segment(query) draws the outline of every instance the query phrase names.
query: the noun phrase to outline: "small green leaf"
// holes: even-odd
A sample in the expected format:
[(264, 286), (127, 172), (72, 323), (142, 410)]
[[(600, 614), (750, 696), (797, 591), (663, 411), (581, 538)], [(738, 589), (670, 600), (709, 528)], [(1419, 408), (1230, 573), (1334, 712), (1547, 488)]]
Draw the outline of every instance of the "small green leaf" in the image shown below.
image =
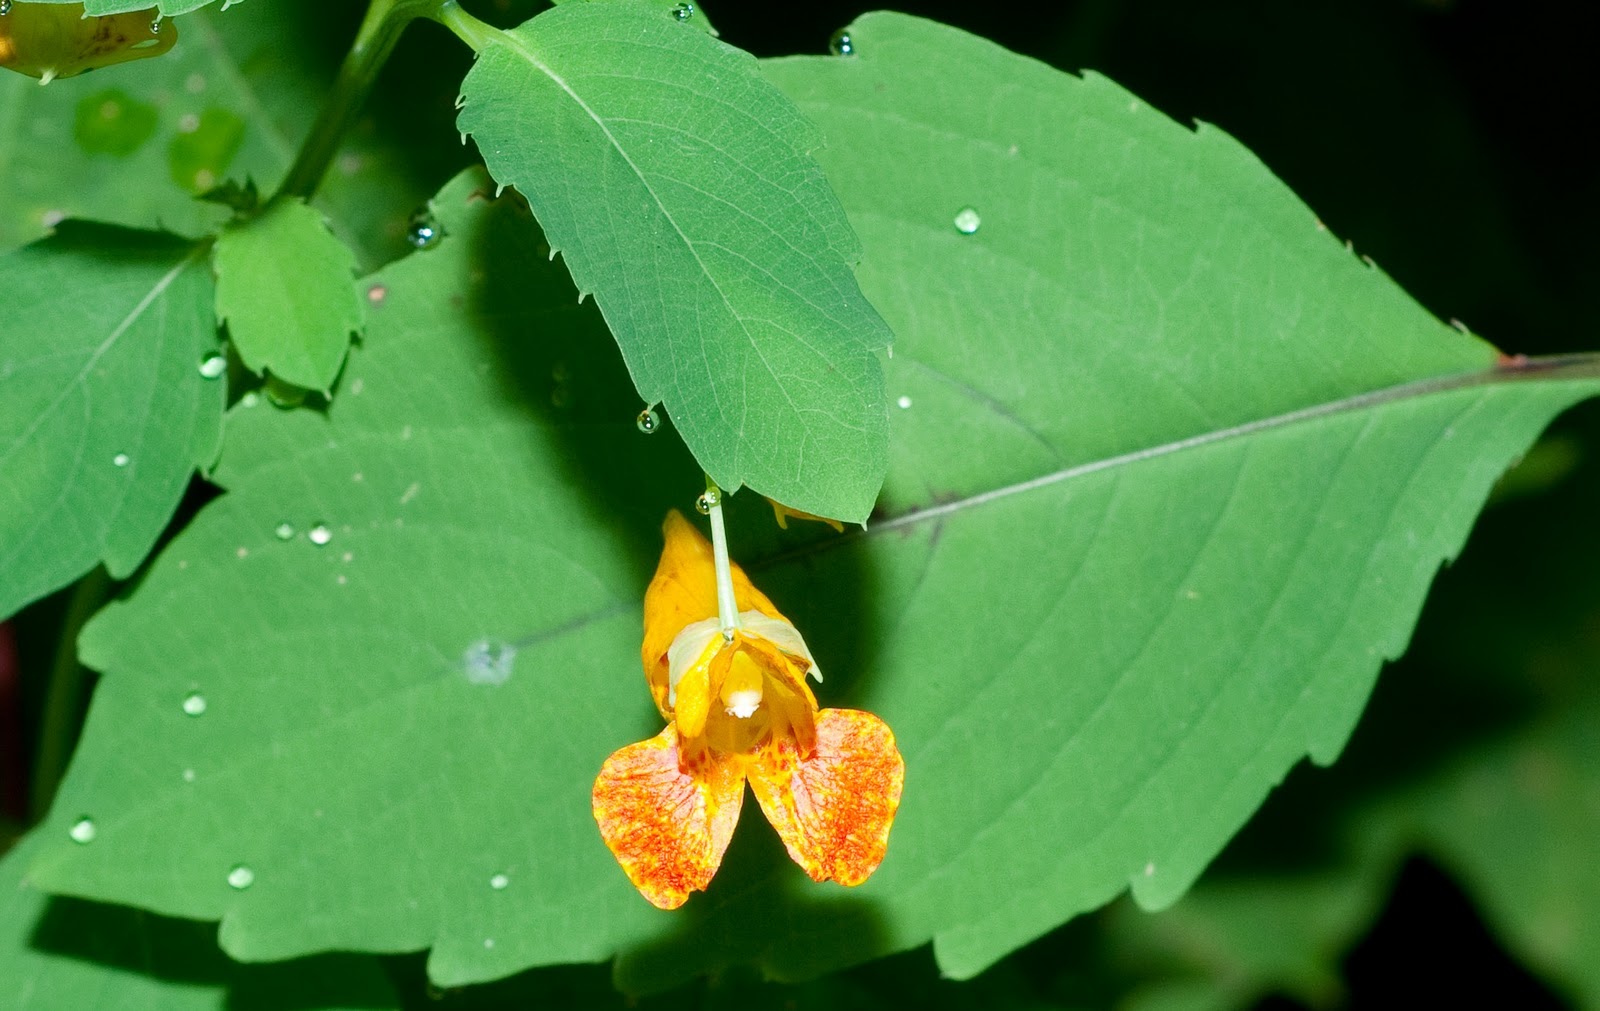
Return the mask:
[(377, 959), (343, 955), (322, 956), (267, 966), (245, 966), (230, 961), (217, 950), (212, 925), (157, 917), (138, 910), (46, 895), (29, 885), (23, 871), (42, 840), (37, 834), (20, 842), (0, 863), (0, 978), (6, 982), (6, 1007), (12, 1011), (57, 1011), (72, 1008), (114, 1008), (120, 1011), (199, 1011), (203, 1009), (316, 1007), (320, 1009), (397, 1007), (399, 1002)]
[(217, 341), (211, 309), (213, 289), (202, 248), (171, 236), (67, 222), (56, 235), (0, 258), (0, 428), (0, 610), (0, 617), (74, 579), (101, 560), (119, 578), (138, 566), (173, 512), (196, 465), (207, 463), (216, 455), (224, 393), (221, 383), (201, 376), (199, 362)]
[(857, 521), (866, 519), (881, 483), (886, 453), (886, 407), (877, 352), (889, 343), (889, 331), (858, 289), (849, 266), (860, 256), (857, 240), (810, 153), (821, 141), (791, 103), (762, 79), (755, 61), (665, 13), (632, 4), (577, 3), (549, 10), (513, 31), (491, 35), (463, 86), (460, 128), (475, 137), (493, 176), (527, 196), (553, 248), (563, 254), (580, 291), (593, 294), (623, 351), (642, 401), (662, 404), (703, 469), (727, 490), (745, 486), (807, 512)]
[(363, 326), (363, 303), (355, 288), (355, 258), (348, 248), (330, 233), (320, 212), (295, 199), (280, 199), (261, 214), (225, 229), (214, 244), (213, 263), (217, 277), (216, 310), (245, 366), (259, 372), (270, 370), (277, 378), (307, 389), (329, 390), (342, 364), (352, 336)]
[(73, 139), (87, 153), (125, 157), (134, 153), (153, 135), (159, 119), (156, 106), (138, 100), (120, 89), (112, 88), (86, 96), (77, 103)]
[(168, 142), (167, 154), (169, 175), (175, 184), (197, 195), (207, 192), (220, 183), (242, 144), (246, 127), (244, 121), (227, 108), (209, 107), (200, 112), (193, 124), (189, 124)]

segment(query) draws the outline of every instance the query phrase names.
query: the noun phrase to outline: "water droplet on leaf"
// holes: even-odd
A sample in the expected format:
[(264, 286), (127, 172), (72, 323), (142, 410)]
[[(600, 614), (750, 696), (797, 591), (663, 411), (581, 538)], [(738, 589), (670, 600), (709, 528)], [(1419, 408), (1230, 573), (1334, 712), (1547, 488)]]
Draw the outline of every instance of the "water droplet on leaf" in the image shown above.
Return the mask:
[(96, 838), (97, 828), (92, 818), (83, 815), (69, 829), (69, 837), (75, 842), (81, 844), (88, 844)]
[(427, 249), (437, 245), (443, 234), (442, 230), (429, 212), (422, 210), (414, 213), (409, 222), (407, 236), (409, 242), (415, 249)]
[(641, 433), (652, 434), (659, 429), (659, 417), (653, 409), (647, 407), (639, 413), (636, 419), (636, 426)]
[(112, 459), (113, 465), (119, 468), (127, 467), (131, 461), (129, 454), (119, 452)]
[(840, 29), (831, 36), (829, 42), (829, 51), (836, 56), (848, 56), (855, 55), (855, 49), (853, 41), (849, 33), (845, 29)]
[(474, 643), (468, 647), (463, 656), (464, 672), (469, 682), (476, 684), (503, 684), (510, 678), (517, 650), (514, 646), (496, 641), (486, 639)]
[(192, 692), (184, 698), (182, 705), (183, 712), (190, 716), (200, 716), (206, 712), (208, 704), (204, 695), (198, 692)]
[(10, 13), (12, 5), (12, 0), (0, 0), (0, 16), (4, 16)]
[(969, 205), (958, 212), (954, 219), (954, 225), (957, 231), (965, 235), (970, 235), (977, 232), (981, 224), (981, 219), (977, 211)]
[(696, 498), (695, 505), (697, 511), (704, 515), (709, 515), (713, 509), (720, 504), (720, 492), (709, 489)]
[(219, 378), (226, 372), (227, 366), (226, 356), (214, 351), (206, 354), (201, 360), (198, 367), (200, 375), (204, 378), (209, 380)]
[(326, 523), (318, 522), (309, 529), (308, 538), (314, 545), (321, 546), (328, 544), (332, 538), (332, 530)]
[(902, 409), (909, 409), (912, 405), (912, 399), (907, 395), (903, 395), (898, 398), (897, 404)]
[(254, 883), (255, 875), (252, 869), (248, 865), (240, 864), (233, 867), (229, 872), (226, 879), (229, 886), (237, 890), (243, 890), (248, 888)]
[(688, 21), (696, 13), (692, 3), (678, 3), (672, 10), (672, 14), (677, 21), (682, 22)]
[(509, 885), (509, 879), (507, 875), (503, 873), (493, 875), (489, 882), (491, 888), (495, 890), (503, 890)]
[(292, 539), (295, 534), (295, 529), (292, 524), (287, 521), (282, 521), (274, 529), (274, 535), (281, 541), (286, 541)]

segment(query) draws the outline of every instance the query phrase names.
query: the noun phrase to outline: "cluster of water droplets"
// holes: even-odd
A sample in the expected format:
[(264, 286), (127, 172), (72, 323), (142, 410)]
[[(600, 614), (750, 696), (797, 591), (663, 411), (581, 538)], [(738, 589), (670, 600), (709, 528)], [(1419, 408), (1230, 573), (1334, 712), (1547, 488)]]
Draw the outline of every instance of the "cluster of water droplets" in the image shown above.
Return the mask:
[[(333, 535), (332, 529), (326, 522), (318, 521), (307, 530), (307, 538), (313, 545), (324, 546), (331, 542)], [(297, 530), (291, 522), (285, 520), (278, 523), (273, 530), (274, 536), (281, 541), (290, 541), (296, 536)]]

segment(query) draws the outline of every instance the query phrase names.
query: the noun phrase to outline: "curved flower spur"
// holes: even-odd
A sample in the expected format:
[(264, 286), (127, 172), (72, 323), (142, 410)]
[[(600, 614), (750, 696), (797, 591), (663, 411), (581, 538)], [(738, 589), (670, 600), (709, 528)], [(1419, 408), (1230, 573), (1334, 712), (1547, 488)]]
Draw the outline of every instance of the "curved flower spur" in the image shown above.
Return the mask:
[(715, 548), (675, 510), (664, 522), (665, 548), (646, 596), (642, 659), (651, 694), (668, 725), (658, 736), (620, 749), (605, 762), (593, 788), (593, 810), (603, 838), (635, 886), (652, 903), (667, 910), (682, 905), (692, 891), (705, 889), (719, 866), (739, 817), (746, 780), (792, 858), (815, 880), (860, 885), (881, 863), (901, 794), (905, 766), (888, 725), (869, 712), (819, 708), (805, 678), (822, 676), (799, 632), (737, 566), (726, 562), (721, 608)]

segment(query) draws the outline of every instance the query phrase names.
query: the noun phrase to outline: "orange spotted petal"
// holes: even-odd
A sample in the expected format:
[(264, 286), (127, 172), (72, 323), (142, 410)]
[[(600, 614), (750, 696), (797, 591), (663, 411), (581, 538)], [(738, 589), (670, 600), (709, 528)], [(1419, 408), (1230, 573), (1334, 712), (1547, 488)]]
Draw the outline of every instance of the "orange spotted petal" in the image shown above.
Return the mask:
[(816, 714), (814, 752), (805, 759), (792, 739), (775, 739), (748, 767), (749, 780), (760, 806), (784, 842), (791, 857), (816, 881), (834, 880), (849, 886), (861, 884), (882, 862), (903, 786), (904, 764), (889, 727), (873, 714), (857, 710), (825, 709)]
[(656, 737), (619, 749), (605, 762), (592, 790), (593, 812), (604, 840), (634, 885), (649, 902), (664, 910), (682, 906), (691, 892), (706, 888), (720, 864), (739, 817), (744, 788), (742, 763), (701, 750), (690, 759), (688, 772), (681, 771), (677, 731), (670, 724)]

